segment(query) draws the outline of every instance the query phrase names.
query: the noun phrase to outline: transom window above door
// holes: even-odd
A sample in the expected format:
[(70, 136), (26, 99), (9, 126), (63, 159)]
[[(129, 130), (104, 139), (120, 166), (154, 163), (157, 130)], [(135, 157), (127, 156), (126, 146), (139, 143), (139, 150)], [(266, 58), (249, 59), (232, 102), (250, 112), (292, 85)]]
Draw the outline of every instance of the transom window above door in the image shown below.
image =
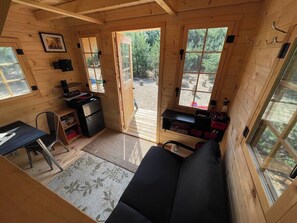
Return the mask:
[(186, 49), (181, 71), (182, 75), (178, 105), (188, 107), (198, 108), (207, 110), (211, 97), (218, 70), (227, 33), (229, 27), (218, 27), (214, 28), (190, 29), (187, 30), (186, 42), (184, 45)]

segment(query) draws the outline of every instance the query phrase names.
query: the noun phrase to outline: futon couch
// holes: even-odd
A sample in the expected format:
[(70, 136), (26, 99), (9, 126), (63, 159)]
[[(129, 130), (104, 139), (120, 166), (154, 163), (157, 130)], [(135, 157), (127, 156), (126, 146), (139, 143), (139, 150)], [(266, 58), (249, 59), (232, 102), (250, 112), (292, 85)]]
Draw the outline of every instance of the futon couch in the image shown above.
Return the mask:
[(189, 156), (185, 158), (179, 156), (172, 152), (161, 147), (151, 147), (143, 159), (139, 167), (131, 181), (121, 197), (119, 202), (105, 223), (227, 223), (227, 214), (228, 210), (227, 206), (220, 152), (219, 145), (214, 141), (210, 140), (199, 148)]

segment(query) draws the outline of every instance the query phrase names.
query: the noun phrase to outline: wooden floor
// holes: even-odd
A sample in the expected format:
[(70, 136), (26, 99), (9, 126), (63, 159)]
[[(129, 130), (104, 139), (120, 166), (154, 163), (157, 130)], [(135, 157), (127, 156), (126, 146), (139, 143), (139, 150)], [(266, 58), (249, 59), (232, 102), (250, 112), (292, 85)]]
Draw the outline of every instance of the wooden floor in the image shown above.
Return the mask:
[[(60, 173), (60, 170), (53, 163), (53, 170), (49, 170), (51, 169), (40, 154), (34, 157), (32, 153), (33, 159), (33, 168), (30, 168), (28, 158), (26, 153), (24, 149), (18, 149), (14, 154), (10, 154), (5, 157), (19, 167), (28, 174), (43, 184), (46, 184), (58, 174), (56, 173)], [(63, 147), (58, 144), (55, 146), (55, 150), (52, 150), (51, 152), (60, 165), (65, 169), (73, 162), (86, 153), (80, 149), (84, 147), (95, 139), (105, 131), (105, 129), (94, 136), (90, 138), (83, 136), (76, 140), (68, 146), (69, 152), (66, 151)]]
[(148, 110), (138, 108), (140, 109), (137, 109), (131, 122), (128, 129), (125, 133), (141, 138), (147, 140), (154, 142), (156, 142), (157, 119), (157, 112), (155, 111)]

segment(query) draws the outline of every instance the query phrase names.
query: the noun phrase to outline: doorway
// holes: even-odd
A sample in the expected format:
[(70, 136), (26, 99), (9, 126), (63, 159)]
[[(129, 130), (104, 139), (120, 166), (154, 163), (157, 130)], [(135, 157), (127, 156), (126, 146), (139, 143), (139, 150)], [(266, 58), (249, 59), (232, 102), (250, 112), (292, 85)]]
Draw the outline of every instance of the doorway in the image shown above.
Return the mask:
[(158, 100), (159, 63), (160, 59), (160, 43), (161, 29), (151, 29), (147, 30), (139, 30), (120, 32), (115, 33), (116, 44), (117, 48), (116, 53), (118, 64), (121, 104), (122, 120), (123, 132), (144, 139), (154, 142), (157, 142), (157, 122)]

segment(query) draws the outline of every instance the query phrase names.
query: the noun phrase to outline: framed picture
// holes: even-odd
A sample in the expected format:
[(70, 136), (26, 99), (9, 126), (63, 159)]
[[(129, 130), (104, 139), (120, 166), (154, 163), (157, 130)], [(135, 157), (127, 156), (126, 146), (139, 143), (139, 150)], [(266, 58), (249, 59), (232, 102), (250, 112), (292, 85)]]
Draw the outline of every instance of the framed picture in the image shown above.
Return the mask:
[(40, 32), (39, 34), (41, 38), (45, 52), (65, 52), (67, 51), (66, 48), (64, 41), (63, 36), (59, 34), (48, 33), (44, 33)]

